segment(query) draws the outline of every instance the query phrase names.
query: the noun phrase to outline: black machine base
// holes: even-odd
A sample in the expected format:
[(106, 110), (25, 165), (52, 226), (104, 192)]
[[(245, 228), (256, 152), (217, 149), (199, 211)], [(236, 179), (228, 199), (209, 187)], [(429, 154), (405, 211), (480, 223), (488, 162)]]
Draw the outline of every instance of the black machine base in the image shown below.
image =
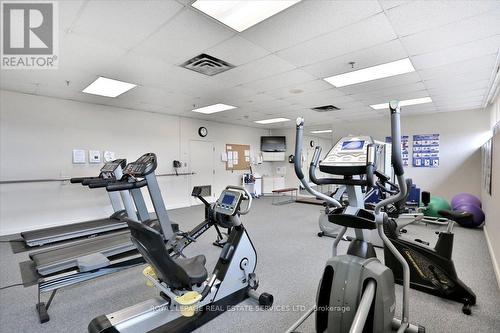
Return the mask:
[[(152, 330), (148, 333), (157, 333), (174, 332), (179, 333), (186, 332), (190, 332), (198, 328), (244, 300), (248, 297), (248, 288), (244, 288), (216, 302), (207, 305), (200, 311), (191, 317), (180, 317), (174, 320)], [(89, 324), (88, 331), (94, 333), (118, 333), (117, 329), (113, 326), (105, 315), (96, 318)], [(272, 295), (270, 299), (272, 300)]]
[[(454, 263), (447, 255), (451, 254), (451, 250), (442, 255), (432, 248), (401, 239), (391, 239), (391, 241), (409, 264), (410, 272), (410, 287), (436, 296), (452, 300), (464, 304), (462, 312), (470, 316), (471, 312), (470, 306), (476, 305), (476, 296), (472, 290), (459, 279), (456, 273)], [(398, 261), (390, 251), (384, 249), (385, 264), (393, 271), (395, 282), (402, 285), (402, 268)]]

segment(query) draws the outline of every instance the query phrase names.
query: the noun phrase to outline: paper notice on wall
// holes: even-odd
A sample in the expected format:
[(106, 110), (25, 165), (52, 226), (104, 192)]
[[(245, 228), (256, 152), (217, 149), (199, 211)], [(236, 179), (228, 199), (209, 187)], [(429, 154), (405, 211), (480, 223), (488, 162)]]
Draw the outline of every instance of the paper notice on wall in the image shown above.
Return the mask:
[(227, 159), (228, 161), (232, 161), (233, 159), (233, 153), (232, 151), (228, 151), (227, 154)]
[(86, 162), (86, 150), (80, 149), (73, 149), (73, 163), (76, 164), (85, 164)]
[(227, 164), (227, 168), (233, 168), (233, 165), (232, 160), (228, 160)]
[(245, 159), (246, 162), (249, 162), (250, 161), (250, 157), (248, 156), (246, 156)]
[(221, 161), (224, 162), (228, 161), (228, 157), (227, 153), (223, 152), (221, 154)]
[(226, 150), (232, 150), (232, 146), (228, 145), (226, 146)]
[[(233, 158), (234, 160), (238, 160), (238, 152), (237, 151), (233, 151)], [(235, 164), (239, 164), (237, 163), (235, 162)]]
[(246, 157), (249, 157), (250, 155), (250, 150), (245, 150), (244, 153)]

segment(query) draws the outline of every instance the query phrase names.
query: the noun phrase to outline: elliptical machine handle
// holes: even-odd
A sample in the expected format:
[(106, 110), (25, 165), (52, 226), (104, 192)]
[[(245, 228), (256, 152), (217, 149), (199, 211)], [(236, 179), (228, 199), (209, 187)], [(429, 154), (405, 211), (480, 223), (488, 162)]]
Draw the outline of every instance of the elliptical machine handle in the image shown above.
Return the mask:
[[(299, 180), (306, 190), (317, 198), (326, 202), (335, 207), (342, 207), (342, 205), (336, 200), (327, 195), (326, 195), (311, 188), (309, 184), (305, 179), (302, 170), (302, 157), (303, 135), (304, 118), (298, 117), (296, 121), (296, 135), (295, 150), (294, 169), (297, 176)], [(316, 148), (311, 166), (312, 171), (314, 174), (315, 166), (318, 163), (321, 150), (316, 147)], [(310, 177), (312, 181), (321, 181), (314, 177)]]
[(241, 186), (231, 185), (229, 185), (225, 188), (228, 189), (232, 189), (237, 190), (241, 192), (244, 192), (248, 201), (247, 207), (246, 209), (242, 211), (240, 209), (239, 214), (241, 215), (245, 215), (250, 211), (253, 199), (251, 193), (245, 188)]
[(405, 198), (408, 190), (404, 176), (404, 170), (402, 161), (401, 140), (400, 113), (399, 101), (390, 101), (389, 105), (391, 116), (391, 127), (392, 149), (392, 155), (391, 160), (398, 183), (399, 189), (399, 193), (379, 202), (375, 207), (374, 213), (379, 214), (382, 208), (388, 205), (399, 201)]

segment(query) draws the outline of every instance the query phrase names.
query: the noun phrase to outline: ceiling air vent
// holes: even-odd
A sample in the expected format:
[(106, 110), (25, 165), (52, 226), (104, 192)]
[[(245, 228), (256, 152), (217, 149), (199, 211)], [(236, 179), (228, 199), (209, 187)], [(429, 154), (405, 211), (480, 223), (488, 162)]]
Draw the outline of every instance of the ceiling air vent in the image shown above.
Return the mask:
[(327, 112), (340, 110), (341, 109), (333, 105), (325, 105), (323, 106), (322, 106), (311, 108), (313, 110), (319, 112)]
[(220, 59), (211, 56), (206, 54), (201, 54), (187, 61), (180, 66), (205, 75), (212, 76), (223, 72), (235, 67), (235, 66), (228, 63)]

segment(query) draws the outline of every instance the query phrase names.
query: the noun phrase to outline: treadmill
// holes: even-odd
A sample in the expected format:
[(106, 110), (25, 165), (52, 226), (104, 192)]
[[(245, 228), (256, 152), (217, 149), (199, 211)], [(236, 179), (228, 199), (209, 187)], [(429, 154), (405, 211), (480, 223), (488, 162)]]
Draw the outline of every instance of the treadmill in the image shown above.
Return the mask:
[[(123, 220), (129, 216), (135, 219), (136, 214), (133, 205), (132, 200), (128, 191), (123, 191), (119, 192), (108, 192), (111, 204), (113, 208), (114, 212), (110, 217), (106, 218), (83, 222), (68, 224), (65, 225), (22, 232), (21, 235), (27, 247), (34, 247), (47, 245), (68, 240), (72, 240), (83, 237), (87, 237), (127, 228), (127, 223)], [(93, 188), (104, 187), (109, 183), (115, 181), (123, 176), (123, 169), (126, 165), (126, 159), (117, 159), (106, 163), (101, 169), (98, 177), (71, 178), (70, 183), (77, 183)], [(123, 210), (122, 201), (125, 208)]]
[[(76, 241), (33, 252), (29, 255), (36, 275), (38, 275), (38, 295), (37, 312), (42, 323), (50, 320), (47, 311), (57, 290), (61, 288), (119, 271), (144, 263), (144, 260), (131, 241), (129, 228), (121, 231)], [(157, 166), (156, 154), (150, 153), (142, 155), (137, 161), (128, 164), (123, 170), (123, 177), (107, 183), (101, 182), (90, 183), (89, 188), (105, 187), (109, 193), (127, 192), (131, 196), (137, 210), (136, 215), (139, 219), (131, 219), (160, 231), (165, 235), (165, 239), (170, 239), (179, 231), (178, 224), (172, 223), (168, 215), (154, 171)], [(147, 187), (156, 215), (149, 213), (140, 188)], [(40, 293), (52, 292), (48, 302), (46, 303), (40, 301)], [(191, 242), (190, 237), (185, 244)], [(155, 220), (150, 216), (156, 216)]]

